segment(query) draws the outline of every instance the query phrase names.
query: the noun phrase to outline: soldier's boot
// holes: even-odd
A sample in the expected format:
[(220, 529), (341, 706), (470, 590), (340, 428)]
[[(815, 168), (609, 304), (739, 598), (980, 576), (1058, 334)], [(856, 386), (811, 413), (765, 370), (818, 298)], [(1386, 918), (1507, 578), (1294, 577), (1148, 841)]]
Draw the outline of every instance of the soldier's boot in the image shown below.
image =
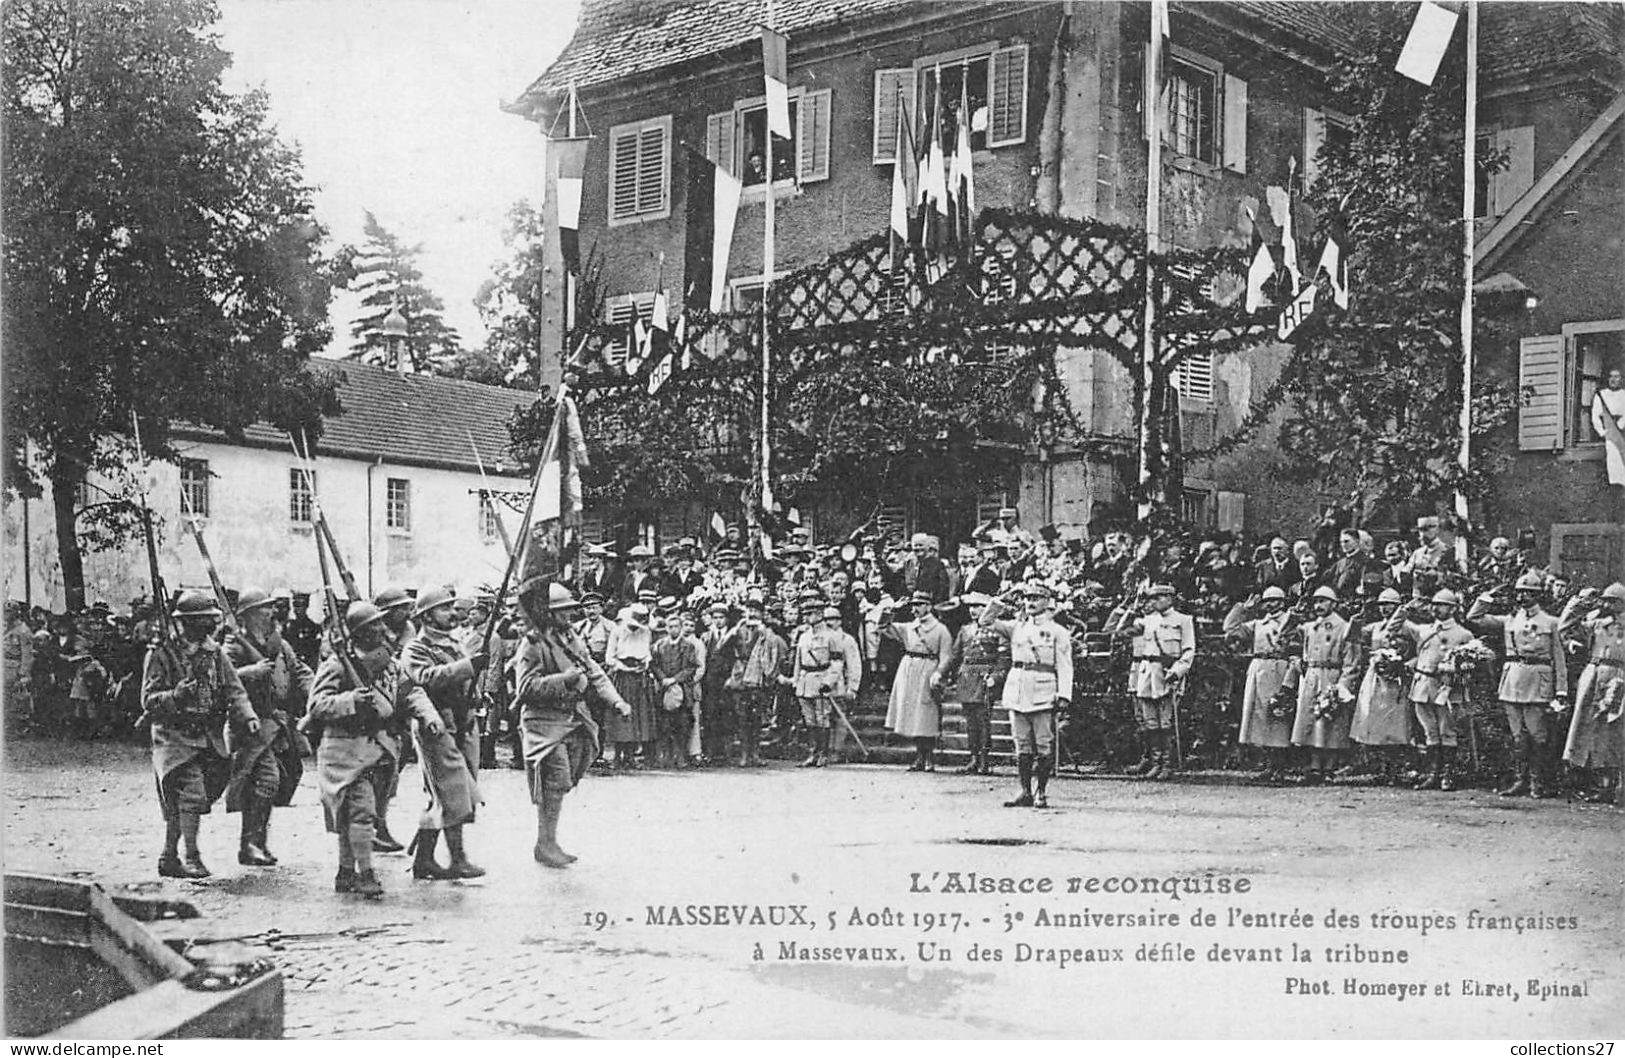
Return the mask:
[(376, 852), (385, 853), (402, 852), (406, 848), (390, 833), (382, 809), (376, 816), (373, 835), (370, 840), (371, 849)]
[(537, 841), (532, 854), (536, 861), (554, 869), (565, 868), (577, 858), (565, 852), (557, 843), (557, 830), (562, 808), (563, 792), (544, 789), (541, 801), (537, 805), (537, 816), (538, 822)]
[(356, 871), (353, 866), (349, 867), (340, 866), (336, 873), (334, 881), (334, 893), (354, 893), (357, 879)]
[(1127, 774), (1137, 777), (1144, 777), (1150, 775), (1156, 768), (1154, 737), (1155, 733), (1149, 730), (1143, 729), (1139, 732), (1142, 746), (1142, 756), (1139, 762), (1129, 768)]
[(250, 799), (244, 804), (241, 814), (241, 830), (238, 860), (239, 864), (247, 866), (272, 866), (275, 862), (262, 847), (259, 830), (260, 804), (256, 799)]
[(1451, 792), (1457, 789), (1457, 778), (1454, 768), (1455, 747), (1441, 747), (1441, 759), (1439, 789), (1445, 792)]
[(187, 877), (182, 865), (178, 851), (181, 833), (180, 819), (177, 813), (171, 811), (165, 813), (165, 842), (158, 863), (158, 873), (160, 877), (177, 878)]
[[(354, 854), (350, 842), (350, 827), (339, 827), (336, 835), (339, 855), (339, 866), (335, 876), (334, 889), (336, 893), (353, 893), (356, 877)], [(369, 834), (369, 844), (371, 839)]]
[(445, 837), (451, 856), (449, 871), (455, 878), (467, 879), (481, 877), (487, 872), (471, 862), (467, 856), (464, 844), (463, 824), (446, 828)]
[(1503, 797), (1521, 796), (1529, 793), (1531, 787), (1530, 764), (1530, 748), (1528, 735), (1520, 732), (1516, 738), (1513, 749), (1514, 763), (1514, 781), (1496, 792)]
[(1438, 745), (1429, 745), (1426, 749), (1426, 760), (1425, 771), (1413, 788), (1417, 790), (1435, 790), (1440, 788), (1442, 779), (1443, 746)]
[(385, 892), (377, 878), (372, 864), (373, 842), (375, 835), (374, 824), (352, 824), (348, 827), (349, 843), (354, 860), (355, 878), (349, 891), (357, 895), (373, 899), (380, 898)]
[(379, 899), (383, 897), (385, 891), (372, 868), (364, 871), (358, 870), (353, 883), (349, 891), (356, 895), (371, 899)]
[(201, 816), (195, 813), (181, 812), (180, 817), (180, 826), (184, 852), (181, 865), (184, 877), (195, 879), (210, 877), (212, 873), (202, 861), (198, 843)]
[(413, 878), (417, 880), (447, 880), (458, 877), (454, 872), (440, 866), (434, 856), (440, 836), (440, 831), (428, 829), (419, 829), (410, 846), (414, 856), (410, 869)]
[(1053, 759), (1049, 754), (1038, 756), (1034, 763), (1034, 775), (1036, 783), (1036, 790), (1033, 801), (1034, 807), (1046, 809), (1049, 805), (1047, 795), (1047, 786), (1053, 767)]
[(1167, 781), (1173, 778), (1174, 772), (1172, 765), (1171, 734), (1166, 728), (1158, 732), (1158, 748), (1156, 754), (1157, 765), (1155, 770), (1147, 777), (1154, 781)]
[(809, 728), (807, 733), (809, 746), (807, 757), (797, 766), (805, 768), (820, 766), (819, 730), (815, 728)]
[(1004, 807), (1031, 807), (1035, 804), (1032, 792), (1032, 782), (1034, 767), (1034, 758), (1032, 754), (1023, 753), (1018, 755), (1018, 773), (1021, 790), (1020, 796), (1004, 803)]
[(826, 767), (830, 761), (830, 747), (832, 736), (832, 728), (826, 727), (816, 730), (816, 759), (814, 767)]
[(1534, 798), (1545, 799), (1555, 796), (1557, 792), (1553, 781), (1550, 767), (1546, 760), (1545, 753), (1546, 746), (1542, 743), (1532, 742), (1531, 753), (1531, 783), (1530, 796)]
[(268, 838), (270, 824), (273, 811), (272, 802), (262, 801), (259, 805), (258, 829), (259, 847), (272, 866), (279, 862), (276, 855), (269, 849)]

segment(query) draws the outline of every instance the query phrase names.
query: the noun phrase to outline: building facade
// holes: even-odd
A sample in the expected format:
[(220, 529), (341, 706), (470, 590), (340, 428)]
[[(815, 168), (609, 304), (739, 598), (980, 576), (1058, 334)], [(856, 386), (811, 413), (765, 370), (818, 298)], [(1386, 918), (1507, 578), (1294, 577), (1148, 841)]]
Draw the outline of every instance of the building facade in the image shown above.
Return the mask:
[[(339, 374), (338, 394), (344, 412), (327, 420), (316, 448), (313, 479), (285, 435), (264, 426), (251, 427), (240, 442), (200, 429), (178, 431), (175, 445), (182, 455), (178, 463), (150, 463), (146, 482), (159, 539), (159, 566), (169, 588), (209, 589), (207, 570), (187, 526), (195, 513), (216, 566), (228, 587), (254, 586), (315, 593), (321, 590), (313, 517), (318, 501), (361, 592), (371, 595), (389, 584), (412, 588), (451, 583), (463, 590), (500, 583), (507, 560), (495, 519), (501, 516), (509, 533), (515, 533), (529, 490), (529, 477), (508, 452), (507, 420), (535, 398), (517, 391), (348, 362), (327, 366)], [(65, 599), (55, 536), (50, 493), (36, 500), (8, 499), (4, 512), (7, 596), (59, 610)], [(101, 599), (118, 609), (150, 591), (144, 545), (138, 538), (122, 548), (84, 553), (86, 601)], [(80, 508), (128, 494), (133, 481), (92, 478), (83, 487)]]

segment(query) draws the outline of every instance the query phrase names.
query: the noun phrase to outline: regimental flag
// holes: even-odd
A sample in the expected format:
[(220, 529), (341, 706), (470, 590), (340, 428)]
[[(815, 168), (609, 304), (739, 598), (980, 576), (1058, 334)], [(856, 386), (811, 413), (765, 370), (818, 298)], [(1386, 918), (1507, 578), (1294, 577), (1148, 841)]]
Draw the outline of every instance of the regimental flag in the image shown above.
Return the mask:
[(788, 102), (787, 51), (787, 38), (781, 34), (765, 26), (762, 29), (762, 40), (767, 121), (771, 134), (786, 139), (792, 136)]
[(580, 265), (579, 234), (582, 190), (585, 164), (590, 139), (580, 137), (548, 140), (547, 149), (556, 153), (558, 165), (557, 210), (563, 256), (566, 268), (570, 274), (578, 274)]
[(917, 242), (916, 205), (918, 201), (920, 180), (919, 163), (915, 150), (907, 100), (900, 92), (897, 117), (897, 131), (891, 205), (891, 263), (893, 270), (897, 269), (902, 258), (901, 249)]
[(967, 85), (968, 70), (962, 70), (960, 97), (956, 119), (955, 151), (949, 167), (948, 186), (952, 210), (950, 229), (953, 242), (960, 247), (968, 247), (974, 242), (973, 229), (975, 214), (973, 164)]
[(587, 452), (577, 409), (567, 389), (562, 387), (536, 479), (529, 530), (520, 544), (518, 595), (540, 592), (544, 599), (550, 583), (573, 580), (577, 564), (579, 527), (582, 507), (580, 469), (587, 464)]
[[(1168, 84), (1166, 76), (1167, 64), (1164, 59), (1166, 45), (1171, 36), (1167, 0), (1151, 0), (1150, 8), (1151, 24), (1148, 44), (1144, 53), (1143, 87), (1141, 100), (1142, 120), (1142, 135), (1150, 139), (1153, 123), (1160, 127), (1159, 138), (1165, 143), (1169, 142), (1169, 131), (1162, 117), (1167, 111), (1166, 95)], [(1153, 106), (1161, 106), (1160, 114)]]
[(1422, 84), (1432, 86), (1444, 53), (1448, 49), (1459, 15), (1428, 0), (1423, 0), (1419, 6), (1411, 28), (1395, 68), (1397, 72)]

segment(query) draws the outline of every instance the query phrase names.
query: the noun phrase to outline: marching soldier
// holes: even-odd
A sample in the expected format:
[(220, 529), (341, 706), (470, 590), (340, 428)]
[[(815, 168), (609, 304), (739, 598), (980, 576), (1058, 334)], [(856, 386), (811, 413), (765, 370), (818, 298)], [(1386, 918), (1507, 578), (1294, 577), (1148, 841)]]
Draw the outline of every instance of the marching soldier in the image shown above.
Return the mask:
[(315, 675), (281, 633), (282, 609), (277, 600), (263, 590), (251, 588), (240, 592), (236, 609), (238, 629), (226, 642), (226, 650), (260, 723), (255, 735), (235, 726), (228, 728), (228, 742), (232, 743), (232, 774), (226, 790), (226, 811), (243, 813), (238, 863), (251, 866), (275, 866), (277, 859), (268, 848), (268, 832), (272, 809), (290, 804), (303, 772), (302, 757), (309, 747), (293, 723), (305, 713)]
[(351, 604), (344, 618), (349, 635), (349, 650), (326, 657), (317, 671), (310, 702), (310, 715), (323, 726), (323, 736), (317, 748), (317, 778), (328, 830), (337, 836), (339, 859), (334, 891), (378, 899), (384, 892), (372, 867), (380, 791), (386, 789), (396, 770), (407, 721), (414, 720), (431, 737), (442, 733), (441, 720), (428, 696), (402, 670), (390, 648), (383, 614), (375, 605), (362, 601)]
[(1414, 674), (1408, 696), (1426, 738), (1427, 770), (1414, 788), (1453, 791), (1456, 787), (1452, 761), (1459, 740), (1453, 707), (1464, 700), (1465, 688), (1449, 683), (1450, 674), (1442, 669), (1451, 651), (1474, 641), (1474, 635), (1457, 621), (1461, 601), (1455, 591), (1440, 588), (1431, 598), (1429, 620), (1414, 622), (1405, 619), (1406, 609), (1397, 609), (1388, 622), (1388, 632), (1403, 635), (1415, 645)]
[(1002, 689), (1011, 665), (1009, 637), (979, 621), (992, 599), (979, 591), (962, 597), (971, 618), (956, 635), (949, 661), (940, 674), (941, 684), (953, 686), (952, 698), (960, 703), (966, 720), (969, 761), (961, 771), (965, 774), (992, 774), (991, 753), (991, 712), (994, 701), (1002, 701)]
[(1542, 609), (1543, 578), (1537, 571), (1526, 571), (1514, 583), (1515, 612), (1506, 618), (1488, 613), (1496, 598), (1493, 592), (1480, 593), (1469, 611), (1465, 622), (1489, 635), (1500, 633), (1504, 644), (1504, 661), (1498, 691), (1513, 739), (1517, 773), (1511, 783), (1497, 793), (1509, 797), (1527, 794), (1540, 799), (1553, 794), (1547, 769), (1545, 712), (1549, 709), (1559, 711), (1568, 693), (1567, 659), (1559, 632), (1559, 620)]
[[(413, 746), (403, 741), (400, 754), (390, 757), (390, 770), (375, 769), (372, 774), (379, 784), (376, 805), (373, 851), (385, 853), (401, 852), (406, 847), (390, 834), (387, 822), (388, 809), (398, 790), (400, 768), (413, 760)], [(412, 598), (403, 588), (387, 587), (375, 595), (373, 603), (381, 613), (384, 644), (397, 659), (406, 643), (417, 632), (411, 620)]]
[(1574, 769), (1599, 769), (1603, 778), (1603, 791), (1619, 779), (1619, 770), (1625, 761), (1625, 721), (1606, 722), (1605, 710), (1610, 709), (1617, 715), (1620, 703), (1607, 701), (1609, 688), (1625, 678), (1625, 584), (1615, 582), (1603, 590), (1599, 598), (1578, 595), (1565, 606), (1559, 626), (1564, 636), (1577, 635), (1587, 649), (1588, 662), (1577, 683), (1574, 713), (1563, 755)]
[(805, 629), (798, 637), (794, 654), (793, 686), (810, 740), (809, 754), (800, 767), (824, 767), (830, 760), (832, 699), (849, 701), (854, 697), (861, 674), (861, 661), (854, 650), (849, 650), (850, 637), (826, 624), (825, 601), (819, 597), (808, 597), (801, 606)]
[[(151, 720), (152, 757), (166, 829), (164, 847), (157, 866), (160, 877), (207, 878), (211, 873), (201, 860), (198, 842), (201, 815), (208, 814), (228, 783), (231, 765), (223, 734), (226, 722), (236, 723), (250, 738), (258, 735), (261, 725), (232, 664), (213, 636), (222, 613), (210, 596), (197, 592), (182, 592), (172, 612), (180, 627), (180, 642), (156, 644), (146, 655), (142, 687), (142, 707)], [(184, 839), (184, 860), (178, 853), (178, 844)]]
[[(463, 825), (473, 822), (480, 799), (477, 778), (480, 751), (477, 718), (479, 700), (475, 685), (490, 659), (484, 651), (467, 654), (455, 632), (458, 623), (453, 592), (444, 586), (420, 592), (412, 616), (420, 629), (400, 653), (404, 674), (425, 691), (441, 719), (440, 730), (432, 735), (420, 725), (417, 742), (425, 789), (430, 799), (413, 842), (413, 877), (422, 880), (464, 879), (483, 876), (485, 871), (468, 861), (463, 840)], [(435, 849), (442, 830), (452, 858), (449, 867), (441, 868), (435, 859)]]
[(1132, 634), (1132, 661), (1129, 684), (1137, 703), (1137, 716), (1154, 766), (1145, 776), (1158, 782), (1172, 778), (1173, 732), (1177, 702), (1184, 678), (1195, 660), (1196, 644), (1193, 618), (1174, 609), (1174, 588), (1166, 584), (1154, 584), (1146, 590), (1148, 613), (1133, 619), (1128, 608), (1122, 612), (1115, 634)]
[(598, 698), (625, 718), (631, 711), (571, 625), (578, 609), (575, 599), (565, 586), (537, 579), (520, 585), (520, 608), (532, 630), (521, 640), (514, 664), (516, 700), (520, 708), (527, 774), (531, 798), (537, 809), (537, 839), (533, 852), (534, 860), (552, 868), (564, 868), (577, 859), (559, 847), (557, 836), (564, 799), (580, 780), (597, 755), (598, 727), (585, 707), (588, 696)]
[[(1347, 748), (1358, 656), (1358, 643), (1350, 623), (1336, 611), (1338, 596), (1334, 588), (1324, 584), (1314, 590), (1311, 599), (1314, 617), (1301, 626), (1301, 653), (1297, 660), (1301, 669), (1296, 714), (1292, 729), (1292, 744), (1310, 749), (1310, 760), (1303, 780), (1310, 786), (1324, 782), (1333, 771), (1334, 754)], [(1335, 699), (1330, 709), (1320, 703), (1324, 694)]]
[[(1251, 658), (1244, 681), (1243, 700), (1238, 743), (1259, 748), (1266, 756), (1257, 778), (1269, 782), (1280, 781), (1285, 771), (1284, 757), (1291, 742), (1291, 722), (1285, 718), (1277, 720), (1271, 716), (1271, 704), (1282, 689), (1296, 683), (1298, 675), (1291, 662), (1289, 638), (1294, 621), (1293, 615), (1285, 607), (1287, 594), (1281, 586), (1271, 583), (1258, 595), (1259, 617), (1248, 617), (1252, 611), (1248, 602), (1238, 603), (1226, 617), (1223, 628), (1226, 635), (1245, 642), (1250, 649)], [(1133, 773), (1146, 774), (1155, 767), (1149, 756)]]
[(1002, 705), (1009, 711), (1012, 735), (1016, 748), (1021, 793), (1004, 806), (1048, 808), (1047, 784), (1053, 769), (1057, 711), (1070, 708), (1073, 686), (1073, 659), (1070, 633), (1053, 619), (1051, 594), (1044, 582), (1030, 581), (1022, 589), (1026, 617), (1019, 621), (1001, 620), (1002, 602), (992, 600), (976, 619), (981, 628), (1009, 638), (1011, 666), (1002, 691)]

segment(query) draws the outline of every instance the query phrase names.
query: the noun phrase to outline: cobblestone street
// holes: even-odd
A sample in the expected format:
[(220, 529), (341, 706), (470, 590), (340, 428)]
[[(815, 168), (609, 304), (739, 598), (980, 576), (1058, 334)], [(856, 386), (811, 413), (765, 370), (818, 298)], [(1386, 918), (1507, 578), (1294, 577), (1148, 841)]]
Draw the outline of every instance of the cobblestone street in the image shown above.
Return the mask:
[[(210, 932), (221, 937), (280, 931), (271, 954), (286, 974), (289, 1037), (801, 1037), (1378, 1035), (1525, 1037), (1621, 1033), (1621, 815), (1614, 809), (1377, 789), (1267, 790), (1212, 779), (1167, 785), (1092, 778), (1057, 782), (1049, 812), (1002, 810), (1011, 781), (855, 766), (813, 772), (777, 765), (756, 773), (731, 770), (589, 778), (569, 801), (560, 840), (582, 860), (561, 873), (531, 863), (532, 818), (519, 771), (485, 772), (486, 806), (469, 834), (470, 853), (490, 874), (474, 883), (412, 882), (404, 856), (379, 857), (387, 898), (367, 903), (331, 892), (334, 856), (309, 775), (294, 807), (277, 811), (272, 838), (282, 866), (253, 870), (235, 865), (236, 818), (219, 810), (205, 821), (204, 855), (217, 875), (203, 883), (163, 883), (201, 908)], [(144, 752), (130, 745), (26, 741), (7, 746), (5, 866), (162, 888), (153, 870), (161, 832)], [(1065, 892), (1066, 877), (1206, 876), (1252, 879), (1247, 895), (1161, 896)], [(1045, 927), (1037, 914), (1191, 912), (1216, 912), (1216, 928)], [(1480, 999), (1459, 994), (1462, 979), (1587, 984), (1582, 998)], [(657, 925), (689, 916), (688, 905), (724, 905), (792, 916), (800, 904), (811, 925)], [(949, 894), (949, 872), (1058, 881), (1049, 894)], [(1469, 909), (1486, 915), (1575, 916), (1578, 927), (1512, 933), (1468, 928)], [(1454, 983), (1450, 998), (1345, 995), (1347, 979)], [(1218, 948), (1253, 949), (1312, 948), (1313, 964), (1278, 966), (1213, 961)], [(1326, 965), (1322, 948), (1408, 949), (1406, 965)], [(1380, 911), (1454, 916), (1454, 929), (1373, 928), (1368, 917)], [(1226, 921), (1231, 912), (1309, 912), (1312, 927), (1257, 929)], [(1035, 950), (1120, 948), (1123, 963), (1046, 962)], [(418, 805), (414, 767), (390, 816), (397, 835), (410, 834)], [(1174, 940), (1193, 953), (1177, 968), (1140, 960), (1139, 948)], [(1289, 978), (1330, 979), (1332, 995), (1286, 1000)], [(1329, 911), (1362, 916), (1361, 928), (1332, 932), (1321, 921)], [(901, 962), (844, 962), (850, 954), (893, 948)], [(1136, 1002), (1152, 988), (1181, 996), (1178, 1005)], [(824, 955), (806, 961), (785, 951), (801, 943)], [(971, 959), (976, 949), (1001, 951), (999, 963)]]

